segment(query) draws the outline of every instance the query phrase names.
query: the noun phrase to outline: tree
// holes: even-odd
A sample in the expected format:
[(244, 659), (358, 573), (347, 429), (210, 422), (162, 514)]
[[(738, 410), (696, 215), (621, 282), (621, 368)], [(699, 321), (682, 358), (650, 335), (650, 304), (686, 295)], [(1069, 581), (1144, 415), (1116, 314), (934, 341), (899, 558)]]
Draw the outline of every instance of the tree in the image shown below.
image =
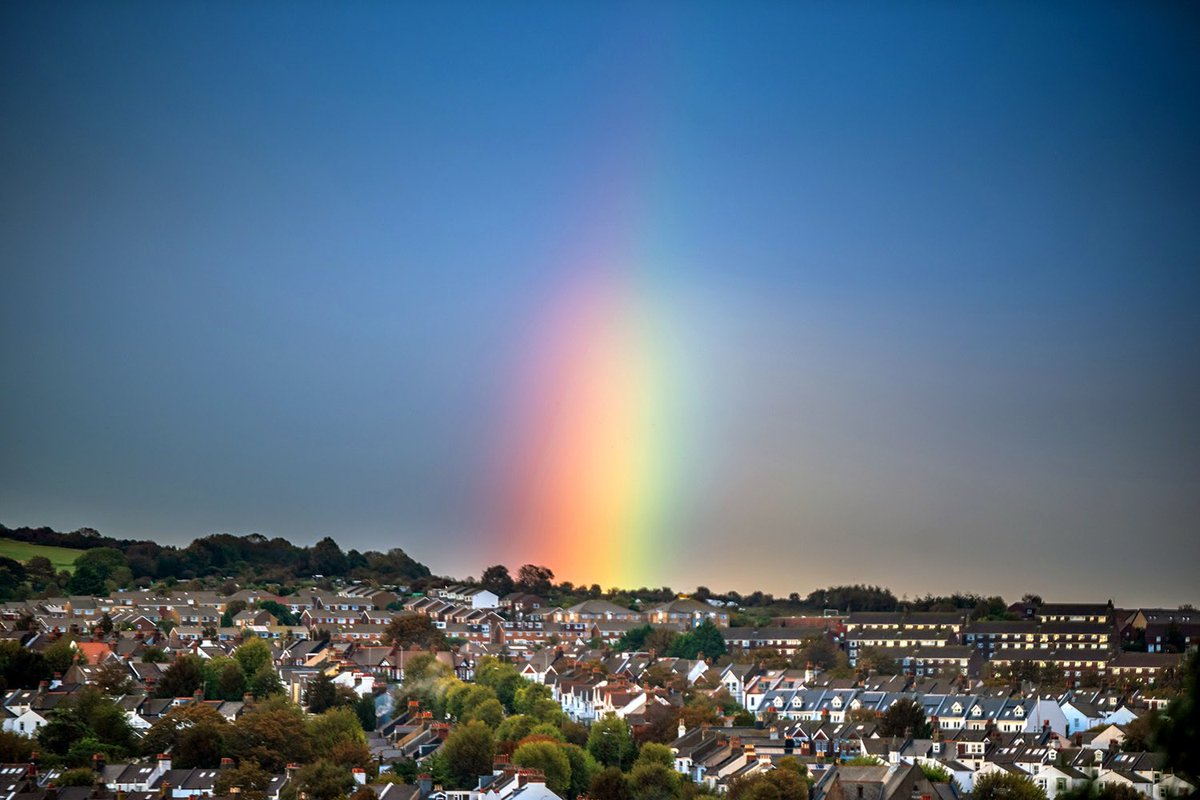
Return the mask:
[(921, 739), (928, 738), (932, 733), (932, 727), (926, 717), (921, 705), (910, 699), (904, 698), (896, 701), (881, 715), (879, 732), (882, 737), (900, 736)]
[(734, 780), (730, 785), (728, 793), (729, 800), (808, 800), (808, 783), (798, 765), (780, 768)]
[(899, 674), (899, 664), (884, 648), (872, 647), (866, 647), (860, 651), (857, 660), (857, 667), (860, 672), (871, 674), (888, 675), (894, 675)]
[(624, 720), (614, 715), (609, 715), (593, 723), (589, 735), (587, 748), (598, 763), (606, 767), (626, 767), (632, 762), (634, 747), (628, 726)]
[(359, 698), (354, 707), (354, 710), (364, 731), (374, 731), (377, 726), (377, 721), (375, 697), (370, 693)]
[(96, 782), (97, 774), (94, 770), (87, 767), (79, 767), (66, 770), (59, 774), (54, 780), (54, 784), (60, 787), (76, 787), (93, 786)]
[(264, 665), (269, 665), (273, 663), (273, 655), (271, 647), (261, 639), (251, 636), (234, 651), (233, 656), (240, 666), (246, 676), (252, 675)]
[(570, 765), (570, 780), (567, 797), (578, 797), (587, 795), (593, 778), (600, 770), (600, 766), (588, 751), (582, 747), (574, 744), (562, 744), (561, 748), (566, 756)]
[(246, 677), (240, 664), (232, 658), (221, 656), (210, 658), (206, 664), (207, 677), (205, 687), (205, 697), (233, 701), (242, 699), (246, 690)]
[(36, 688), (41, 680), (50, 678), (51, 673), (50, 667), (46, 664), (44, 655), (24, 647), (16, 639), (0, 640), (0, 690), (23, 688)]
[(920, 762), (919, 765), (926, 779), (933, 783), (948, 783), (952, 782), (953, 778), (952, 774), (945, 768), (939, 765), (934, 765), (927, 762)]
[(169, 752), (173, 754), (173, 765), (179, 768), (218, 767), (224, 752), (226, 741), (232, 730), (230, 723), (214, 709), (203, 704), (192, 703), (175, 707), (160, 717), (146, 733), (141, 744), (142, 752), (147, 755)]
[(265, 800), (267, 790), (273, 777), (270, 773), (262, 769), (254, 760), (246, 760), (237, 766), (220, 770), (214, 787), (215, 795), (224, 797), (230, 795), (230, 789), (236, 787), (241, 789), (240, 800)]
[(201, 657), (194, 655), (182, 655), (164, 672), (155, 689), (155, 696), (161, 698), (183, 697), (192, 695), (199, 689), (203, 689), (205, 682), (205, 666), (204, 661)]
[(515, 583), (506, 566), (502, 565), (494, 565), (485, 569), (480, 581), (483, 588), (492, 592), (502, 598), (514, 591)]
[(222, 615), (220, 623), (222, 627), (234, 627), (234, 617), (242, 611), (246, 609), (247, 604), (244, 600), (236, 599), (228, 602)]
[(273, 773), (282, 772), (288, 763), (304, 763), (312, 760), (312, 746), (306, 731), (303, 710), (279, 696), (260, 701), (237, 720), (230, 737), (229, 754), (237, 758), (255, 760), (266, 770)]
[(867, 723), (876, 721), (879, 718), (875, 711), (867, 707), (860, 706), (860, 707), (850, 709), (845, 715), (845, 721), (849, 723)]
[(507, 743), (515, 743), (531, 735), (532, 730), (539, 723), (534, 718), (526, 715), (518, 714), (505, 718), (496, 729), (496, 738), (498, 742)]
[(990, 772), (976, 779), (972, 796), (973, 800), (1046, 800), (1046, 794), (1034, 781), (1027, 777), (1005, 772)]
[(100, 596), (106, 593), (107, 588), (104, 577), (93, 567), (86, 565), (77, 567), (66, 587), (69, 593), (90, 596)]
[(671, 657), (694, 659), (699, 658), (702, 653), (705, 658), (716, 658), (725, 654), (727, 649), (724, 638), (719, 630), (711, 620), (706, 619), (702, 624), (689, 632), (675, 639), (668, 652)]
[(284, 796), (291, 800), (302, 792), (310, 800), (338, 800), (345, 797), (354, 784), (353, 776), (349, 768), (321, 758), (300, 768), (296, 775), (295, 787), (284, 791)]
[(1166, 765), (1182, 775), (1195, 785), (1200, 778), (1200, 650), (1188, 658), (1183, 678), (1183, 693), (1169, 704), (1163, 714), (1154, 738), (1154, 745), (1164, 753)]
[(633, 766), (644, 764), (660, 764), (667, 767), (672, 767), (674, 763), (674, 755), (672, 749), (664, 744), (654, 743), (649, 743), (642, 745)]
[[(645, 723), (640, 734), (640, 740), (643, 744), (647, 742), (653, 742), (665, 744), (674, 741), (678, 736), (679, 713), (674, 706), (665, 703), (649, 702), (645, 706), (644, 719)], [(752, 726), (753, 718), (750, 723)]]
[(677, 794), (680, 776), (675, 770), (660, 763), (652, 762), (645, 762), (635, 765), (629, 774), (628, 779), (633, 800), (672, 800)]
[(620, 768), (614, 766), (603, 769), (594, 775), (589, 788), (589, 795), (594, 800), (633, 800), (629, 787), (624, 775)]
[(551, 591), (554, 574), (548, 567), (528, 564), (519, 568), (517, 584), (521, 590), (532, 594), (545, 595)]
[(314, 755), (319, 758), (325, 758), (353, 766), (365, 767), (371, 756), (366, 747), (366, 738), (357, 716), (351, 708), (341, 707), (328, 710), (308, 720), (307, 729)]
[(337, 697), (336, 686), (328, 674), (321, 671), (307, 683), (304, 693), (304, 703), (310, 712), (316, 714), (322, 713), (336, 705)]
[(309, 550), (309, 563), (313, 573), (328, 577), (345, 575), (348, 569), (348, 559), (339, 546), (331, 537), (325, 537)]
[(77, 653), (76, 645), (72, 638), (63, 637), (45, 649), (43, 655), (46, 670), (51, 673), (64, 674), (74, 663)]
[(561, 795), (565, 794), (571, 783), (571, 765), (562, 745), (552, 741), (530, 741), (518, 747), (513, 755), (513, 763), (521, 767), (541, 770), (545, 774), (547, 788)]
[(273, 665), (267, 664), (259, 668), (249, 679), (247, 686), (255, 698), (263, 699), (273, 695), (277, 695), (283, 693), (283, 686), (279, 676)]
[(33, 754), (35, 741), (31, 738), (14, 732), (0, 730), (0, 764), (10, 764), (28, 762)]
[[(513, 665), (489, 656), (478, 659), (475, 669), (475, 682), (492, 689), (499, 700), (508, 711), (518, 711), (515, 705), (515, 694), (528, 683), (521, 675), (517, 668)], [(527, 703), (532, 700), (526, 691), (525, 699)]]
[(430, 618), (421, 615), (411, 614), (402, 614), (393, 618), (386, 627), (383, 638), (386, 643), (409, 647), (415, 647), (444, 649), (446, 645), (444, 632), (437, 627)]
[(1123, 750), (1130, 752), (1145, 752), (1151, 750), (1159, 720), (1159, 714), (1151, 709), (1133, 720), (1125, 726), (1125, 737), (1121, 744)]
[(473, 788), (477, 785), (479, 776), (491, 773), (496, 750), (496, 740), (490, 728), (482, 722), (472, 721), (455, 729), (445, 741), (442, 750), (455, 787), (464, 789)]

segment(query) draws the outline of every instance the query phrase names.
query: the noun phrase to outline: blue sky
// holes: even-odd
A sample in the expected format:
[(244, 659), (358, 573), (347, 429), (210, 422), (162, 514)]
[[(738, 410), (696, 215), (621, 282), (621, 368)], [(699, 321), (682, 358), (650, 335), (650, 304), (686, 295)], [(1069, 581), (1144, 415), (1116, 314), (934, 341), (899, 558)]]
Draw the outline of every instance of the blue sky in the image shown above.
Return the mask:
[(350, 548), (402, 546), (440, 572), (474, 574), (497, 560), (520, 565), (493, 534), (484, 473), (532, 324), (581, 254), (623, 252), (630, 237), (688, 370), (691, 391), (676, 403), (693, 420), (686, 532), (673, 531), (661, 583), (789, 592), (847, 580), (883, 583), (908, 594), (966, 589), (1138, 602), (1194, 601), (1200, 510), (1200, 317), (1200, 16), (1188, 4), (528, 3), (512, 4), (7, 4), (0, 8), (0, 375), (0, 521), (180, 542), (215, 531), (268, 533), (307, 543), (329, 533)]

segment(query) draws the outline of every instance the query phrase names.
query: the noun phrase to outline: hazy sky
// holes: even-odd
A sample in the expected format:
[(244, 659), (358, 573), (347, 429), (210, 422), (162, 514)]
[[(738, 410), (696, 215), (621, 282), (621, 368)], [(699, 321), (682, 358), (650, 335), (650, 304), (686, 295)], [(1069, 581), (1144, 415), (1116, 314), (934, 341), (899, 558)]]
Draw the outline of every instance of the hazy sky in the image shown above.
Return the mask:
[[(581, 274), (616, 269), (664, 343), (648, 364), (675, 377), (654, 401), (684, 423), (651, 449), (673, 486), (647, 573), (654, 584), (799, 592), (843, 581), (881, 583), (908, 594), (965, 590), (1137, 603), (1200, 602), (1200, 13), (1189, 3), (320, 3), (130, 3), (0, 3), (0, 522), (178, 542), (216, 531), (281, 535), (304, 544), (330, 533), (349, 549), (403, 547), (441, 573), (478, 574), (487, 563), (541, 561), (499, 532), (507, 448), (524, 447), (509, 420), (526, 403), (526, 378), (546, 317)], [(587, 348), (566, 353), (586, 372)]]

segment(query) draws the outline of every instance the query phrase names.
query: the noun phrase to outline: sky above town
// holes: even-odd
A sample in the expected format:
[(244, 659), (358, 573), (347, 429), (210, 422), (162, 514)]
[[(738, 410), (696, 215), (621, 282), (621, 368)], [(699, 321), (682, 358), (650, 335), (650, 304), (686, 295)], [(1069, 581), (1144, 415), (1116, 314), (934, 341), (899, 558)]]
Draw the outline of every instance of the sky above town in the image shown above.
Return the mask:
[(795, 592), (841, 583), (879, 583), (908, 596), (957, 590), (1137, 604), (1200, 602), (1200, 11), (1186, 3), (130, 3), (2, 4), (0, 14), (0, 522), (182, 543), (213, 532), (261, 533), (305, 544), (331, 534), (348, 550), (401, 547), (442, 575), (478, 575), (487, 564), (543, 563), (572, 582)]

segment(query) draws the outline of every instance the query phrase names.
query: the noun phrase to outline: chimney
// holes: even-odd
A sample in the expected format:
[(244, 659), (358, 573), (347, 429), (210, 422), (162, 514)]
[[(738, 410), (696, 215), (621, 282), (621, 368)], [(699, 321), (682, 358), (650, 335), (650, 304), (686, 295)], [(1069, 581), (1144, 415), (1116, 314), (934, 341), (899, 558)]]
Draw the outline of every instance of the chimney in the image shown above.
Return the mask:
[(677, 734), (678, 738), (684, 737), (687, 731), (685, 723), (681, 719), (677, 730)]
[(285, 773), (288, 780), (294, 780), (299, 769), (300, 769), (300, 765), (295, 763), (289, 763), (286, 767)]
[(353, 768), (352, 771), (353, 780), (357, 785), (362, 786), (366, 784), (366, 771), (362, 768)]
[(171, 796), (171, 785), (169, 781), (164, 780), (160, 783), (159, 792), (159, 798), (167, 798)]
[(157, 762), (159, 774), (164, 774), (172, 769), (172, 764), (170, 756), (166, 754), (161, 753), (157, 755)]
[(247, 705), (251, 704), (254, 700), (254, 696), (252, 692), (246, 692), (243, 696), (243, 703)]
[(417, 776), (417, 783), (419, 791), (419, 796), (422, 798), (426, 798), (432, 793), (432, 777), (430, 773), (422, 773)]
[(241, 797), (240, 796), (242, 789), (240, 786), (234, 786), (230, 788), (229, 793), (231, 797), (236, 799)]
[(44, 695), (48, 690), (50, 685), (48, 680), (42, 680), (39, 684), (37, 692), (38, 695)]
[(203, 688), (197, 688), (193, 694), (193, 698), (194, 702), (199, 703), (204, 700), (204, 693)]
[(106, 757), (103, 753), (98, 752), (93, 754), (92, 761), (93, 770), (97, 772), (102, 772), (105, 766)]
[(227, 757), (223, 757), (220, 761), (220, 769), (228, 769), (234, 767), (234, 762), (232, 758)]

